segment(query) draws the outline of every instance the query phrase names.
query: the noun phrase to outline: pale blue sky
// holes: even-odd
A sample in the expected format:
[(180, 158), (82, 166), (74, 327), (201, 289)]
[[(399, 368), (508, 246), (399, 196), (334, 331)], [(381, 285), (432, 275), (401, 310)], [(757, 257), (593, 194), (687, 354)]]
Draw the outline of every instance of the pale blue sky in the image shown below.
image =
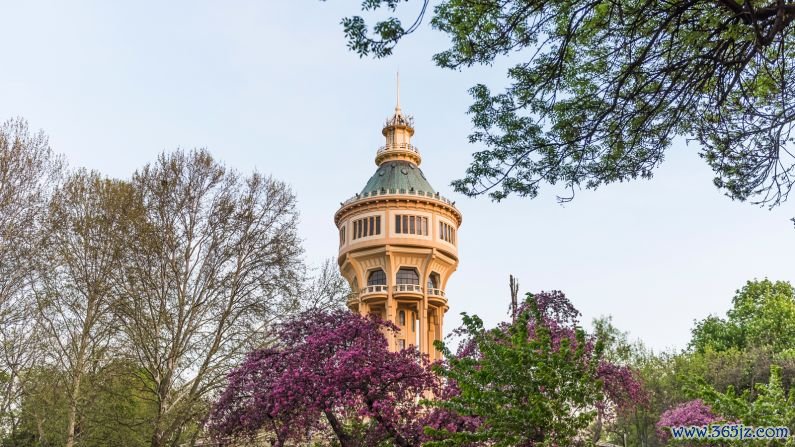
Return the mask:
[(476, 148), (466, 141), (472, 127), (465, 112), (471, 100), (466, 90), (477, 81), (500, 87), (508, 61), (501, 61), (494, 67), (453, 73), (433, 66), (431, 55), (445, 47), (445, 37), (426, 27), (398, 47), (394, 56), (384, 60), (361, 59), (346, 50), (339, 19), (356, 12), (359, 1), (271, 0), (211, 2), (53, 2), (1, 0), (3, 68), (0, 72), (0, 118), (25, 117), (33, 129), (45, 129), (53, 148), (67, 156), (72, 166), (86, 166), (116, 177), (126, 177), (165, 149), (205, 147), (231, 167), (247, 172), (255, 168), (291, 183), (298, 197), (307, 262), (314, 264), (336, 254), (338, 240), (332, 217), (340, 202), (360, 190), (374, 170), (374, 151), (382, 144), (381, 125), (394, 106), (394, 73), (400, 69), (403, 111), (416, 116), (415, 142), (424, 156), (423, 169), (434, 188), (456, 201), (465, 218), (459, 234), (461, 266), (448, 285), (451, 309), (445, 322), (448, 330), (458, 324), (460, 311), (480, 314), (490, 324), (505, 317), (508, 301), (507, 277), (510, 272), (519, 277), (522, 292), (555, 289), (564, 290), (588, 321), (599, 315), (613, 314), (615, 325), (656, 349), (686, 346), (693, 320), (728, 310), (733, 292), (749, 278), (795, 280), (791, 255), (795, 237), (789, 218), (795, 214), (792, 203), (773, 211), (730, 201), (711, 185), (712, 174), (697, 155), (697, 145), (678, 142), (652, 180), (611, 185), (594, 192), (584, 191), (563, 207), (555, 201), (555, 190), (546, 186), (537, 200), (512, 199), (496, 204), (485, 198), (469, 199), (452, 192), (450, 181), (461, 176)]

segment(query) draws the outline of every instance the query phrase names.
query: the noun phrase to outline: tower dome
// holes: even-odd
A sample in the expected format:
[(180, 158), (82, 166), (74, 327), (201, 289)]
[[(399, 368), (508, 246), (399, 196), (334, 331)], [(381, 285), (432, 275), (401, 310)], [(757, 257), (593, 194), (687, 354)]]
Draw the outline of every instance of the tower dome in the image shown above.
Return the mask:
[(350, 284), (353, 292), (347, 303), (350, 309), (363, 315), (374, 313), (398, 326), (401, 332), (388, 338), (389, 348), (395, 350), (414, 345), (433, 359), (440, 358), (432, 343), (442, 338), (443, 318), (449, 307), (445, 289), (447, 282), (458, 266), (457, 233), (463, 217), (453, 203), (434, 190), (420, 168), (422, 161), (419, 150), (410, 142), (415, 130), (412, 116), (404, 115), (400, 107), (398, 83), (398, 99), (394, 113), (381, 128), (386, 143), (376, 151), (375, 161), (377, 169), (360, 192), (343, 203), (333, 218), (338, 229), (340, 244), (338, 262), (342, 274)]
[(361, 192), (362, 194), (367, 193), (376, 193), (382, 190), (390, 190), (388, 189), (435, 193), (435, 191), (429, 183), (421, 170), (418, 166), (411, 162), (403, 160), (384, 162), (371, 177)]

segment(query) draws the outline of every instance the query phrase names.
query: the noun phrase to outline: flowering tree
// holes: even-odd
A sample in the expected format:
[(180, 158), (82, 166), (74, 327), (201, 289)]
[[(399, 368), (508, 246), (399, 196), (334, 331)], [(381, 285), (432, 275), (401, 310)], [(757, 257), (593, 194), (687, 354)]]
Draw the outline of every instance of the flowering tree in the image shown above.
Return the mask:
[(664, 412), (661, 416), (656, 426), (659, 439), (666, 441), (671, 438), (670, 428), (681, 426), (705, 426), (723, 420), (714, 413), (710, 406), (706, 404), (700, 399), (696, 399), (681, 404)]
[(455, 353), (443, 343), (437, 342), (437, 347), (444, 355), (444, 362), (434, 367), (452, 389), (446, 399), (433, 402), (434, 411), (429, 415), (427, 432), (430, 446), (455, 445), (530, 446), (576, 444), (587, 427), (607, 404), (620, 407), (642, 400), (643, 393), (639, 383), (628, 368), (610, 363), (603, 359), (602, 341), (586, 334), (578, 325), (579, 313), (561, 292), (529, 295), (513, 323), (504, 323), (493, 329), (485, 329), (479, 317), (464, 314), (462, 328), (457, 331), (464, 339)]
[(759, 445), (780, 445), (795, 446), (795, 416), (795, 387), (790, 385), (788, 392), (782, 381), (781, 367), (777, 365), (772, 365), (768, 384), (760, 383), (756, 384), (753, 395), (749, 389), (739, 393), (730, 385), (725, 392), (720, 392), (703, 380), (699, 380), (694, 393), (703, 400), (716, 415), (712, 421), (699, 423), (670, 424), (671, 417), (664, 413), (657, 426), (664, 427), (674, 425), (705, 425), (710, 422), (721, 421), (733, 421), (747, 426), (764, 427), (787, 427), (790, 434), (786, 440), (771, 441)]
[(209, 424), (211, 431), (219, 440), (251, 436), (263, 430), (271, 432), (278, 446), (322, 436), (330, 431), (342, 447), (376, 445), (386, 442), (402, 447), (419, 446), (422, 433), (420, 397), (436, 391), (438, 384), (425, 359), (414, 347), (390, 353), (384, 334), (398, 331), (397, 327), (374, 316), (362, 317), (345, 310), (303, 313), (280, 327), (281, 343), (279, 347), (254, 351), (229, 377), (228, 386), (214, 406)]

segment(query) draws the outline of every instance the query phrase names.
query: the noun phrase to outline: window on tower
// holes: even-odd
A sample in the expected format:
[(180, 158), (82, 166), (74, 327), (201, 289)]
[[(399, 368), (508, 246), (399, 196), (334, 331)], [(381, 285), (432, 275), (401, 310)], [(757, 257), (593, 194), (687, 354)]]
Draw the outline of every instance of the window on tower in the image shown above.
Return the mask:
[(451, 244), (455, 244), (455, 229), (450, 225), (444, 222), (440, 222), (440, 239), (441, 239)]
[(412, 268), (400, 268), (397, 273), (396, 283), (400, 285), (403, 284), (416, 285), (420, 284), (419, 280), (419, 276), (416, 270)]
[(428, 234), (428, 218), (423, 216), (403, 215), (395, 215), (395, 233), (400, 234), (409, 234), (427, 236)]
[(353, 235), (352, 239), (358, 239), (364, 237), (373, 236), (381, 234), (381, 216), (371, 216), (359, 219), (358, 219), (353, 222)]
[(370, 272), (367, 283), (368, 286), (379, 285), (387, 285), (386, 279), (386, 275), (383, 270), (379, 269)]
[(427, 288), (430, 289), (438, 289), (439, 287), (439, 276), (436, 272), (432, 272), (429, 276), (427, 282)]

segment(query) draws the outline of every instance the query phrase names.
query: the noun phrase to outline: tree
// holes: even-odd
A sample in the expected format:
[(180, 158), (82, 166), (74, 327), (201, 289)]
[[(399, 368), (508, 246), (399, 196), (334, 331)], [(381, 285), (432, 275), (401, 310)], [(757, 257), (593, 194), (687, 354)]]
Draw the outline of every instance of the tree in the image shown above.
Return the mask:
[(0, 414), (0, 432), (13, 433), (17, 424), (18, 408), (23, 390), (22, 381), (24, 371), (36, 365), (41, 358), (39, 341), (40, 327), (32, 292), (34, 256), (40, 251), (40, 231), (48, 199), (60, 176), (63, 161), (53, 153), (43, 132), (31, 133), (25, 120), (15, 119), (0, 124), (0, 305)]
[(329, 311), (312, 311), (299, 315), (280, 326), (280, 343), (275, 347), (257, 350), (251, 353), (243, 364), (230, 375), (228, 385), (213, 409), (210, 426), (216, 437), (223, 439), (251, 436), (261, 431), (267, 431), (274, 439), (274, 445), (281, 446), (321, 438), (329, 429), (341, 447), (386, 445), (419, 446), (422, 438), (421, 407), (417, 398), (433, 392), (437, 386), (437, 380), (428, 367), (428, 361), (413, 347), (390, 353), (384, 333), (397, 332), (397, 327), (374, 316), (363, 317), (346, 310)]
[(702, 353), (708, 350), (723, 351), (733, 348), (741, 350), (754, 347), (768, 347), (776, 353), (795, 346), (795, 289), (787, 282), (779, 281), (775, 282), (766, 279), (761, 280), (748, 281), (744, 287), (736, 292), (732, 308), (728, 311), (726, 320), (711, 316), (697, 323), (689, 346), (696, 351)]
[(301, 305), (302, 311), (319, 311), (341, 309), (345, 308), (346, 301), (352, 292), (349, 285), (340, 272), (335, 259), (329, 258), (324, 260), (320, 267), (316, 269), (315, 273), (305, 280), (306, 286), (301, 293)]
[[(671, 438), (671, 428), (685, 426), (707, 426), (711, 424), (717, 423), (725, 420), (713, 412), (711, 407), (698, 398), (681, 404), (664, 412), (661, 416), (657, 424), (658, 437), (663, 440), (667, 440)], [(709, 445), (711, 444), (705, 441), (698, 444)]]
[[(444, 418), (434, 417), (443, 423), (432, 424), (427, 430), (432, 440), (428, 446), (481, 444), (499, 446), (572, 445), (582, 441), (583, 433), (608, 401), (620, 406), (627, 402), (643, 399), (640, 384), (629, 369), (603, 360), (603, 341), (586, 335), (578, 325), (579, 313), (561, 292), (529, 294), (525, 304), (518, 310), (515, 323), (504, 323), (489, 331), (478, 317), (464, 314), (462, 328), (457, 332), (464, 337), (457, 352), (453, 352), (445, 343), (436, 342), (444, 357), (444, 362), (435, 366), (435, 371), (455, 389), (448, 399), (431, 402), (437, 410), (447, 413)], [(469, 418), (467, 424), (449, 424), (450, 419)]]
[(54, 195), (49, 206), (43, 242), (47, 249), (42, 251), (37, 271), (36, 293), (40, 315), (45, 323), (48, 353), (65, 376), (62, 385), (67, 390), (68, 414), (65, 441), (67, 447), (75, 446), (76, 426), (82, 406), (80, 402), (83, 378), (90, 372), (99, 370), (114, 357), (109, 351), (119, 352), (110, 345), (117, 339), (118, 314), (115, 309), (116, 295), (114, 280), (121, 265), (124, 249), (120, 236), (129, 232), (133, 221), (143, 216), (142, 208), (135, 198), (134, 191), (128, 183), (103, 178), (96, 172), (79, 171), (69, 177), (65, 183)]
[(297, 215), (294, 196), (287, 185), (256, 173), (244, 177), (216, 162), (206, 150), (180, 151), (161, 154), (156, 161), (133, 174), (132, 184), (146, 211), (125, 240), (126, 252), (121, 274), (118, 312), (128, 347), (135, 363), (142, 367), (149, 398), (157, 404), (152, 423), (152, 447), (174, 445), (178, 442), (191, 445), (199, 434), (198, 423), (206, 416), (212, 396), (223, 385), (225, 376), (252, 349), (263, 344), (272, 334), (270, 325), (294, 307), (293, 293), (299, 289), (301, 248), (297, 233)]
[[(457, 191), (471, 196), (486, 194), (497, 201), (512, 193), (535, 198), (542, 183), (561, 184), (571, 191), (562, 200), (570, 199), (578, 187), (596, 188), (606, 183), (651, 177), (675, 137), (694, 139), (701, 145), (700, 155), (715, 172), (714, 184), (732, 198), (776, 206), (786, 199), (794, 183), (792, 135), (795, 111), (792, 107), (795, 75), (789, 64), (795, 56), (795, 6), (784, 0), (688, 0), (675, 2), (615, 0), (583, 2), (567, 0), (444, 0), (435, 7), (431, 25), (449, 36), (452, 46), (432, 57), (439, 67), (458, 69), (491, 64), (499, 57), (515, 53), (520, 61), (508, 70), (508, 88), (497, 94), (481, 83), (470, 90), (475, 102), (469, 109), (475, 129), (469, 141), (487, 146), (476, 154), (464, 178), (452, 183)], [(362, 16), (349, 17), (342, 20), (349, 48), (362, 56), (387, 57), (400, 39), (418, 29), (430, 2), (422, 0), (420, 15), (406, 28), (395, 16), (378, 22), (370, 32)], [(363, 11), (384, 7), (394, 13), (401, 0), (364, 0)]]
[(789, 393), (782, 387), (780, 368), (773, 366), (768, 384), (757, 384), (754, 396), (747, 390), (739, 394), (731, 387), (725, 392), (719, 392), (701, 380), (691, 392), (704, 401), (715, 414), (719, 415), (722, 420), (736, 421), (746, 426), (761, 427), (787, 427), (789, 431), (787, 440), (758, 441), (758, 445), (795, 445), (795, 437), (791, 435), (795, 432), (795, 389), (790, 389)]
[[(791, 350), (792, 342), (791, 338), (793, 291), (787, 282), (773, 282), (766, 279), (749, 281), (736, 294), (726, 318), (711, 316), (695, 324), (689, 350), (673, 355), (649, 356), (645, 363), (634, 362), (650, 395), (651, 411), (646, 414), (645, 418), (657, 416), (657, 441), (668, 442), (670, 432), (666, 427), (682, 425), (701, 425), (718, 421), (736, 421), (751, 425), (787, 425), (792, 422), (772, 420), (761, 415), (768, 410), (782, 416), (789, 411), (785, 397), (795, 380), (795, 351)], [(780, 445), (779, 440), (770, 445)]]
[[(76, 438), (76, 444), (82, 447), (96, 447), (115, 446), (144, 447), (151, 442), (151, 421), (155, 414), (154, 404), (141, 389), (142, 380), (140, 368), (124, 360), (114, 360), (101, 369), (88, 372), (83, 376), (80, 399), (83, 404), (79, 416), (79, 434)], [(26, 388), (20, 403), (19, 426), (15, 433), (3, 439), (3, 446), (24, 447), (63, 446), (67, 442), (66, 432), (71, 394), (62, 384), (69, 379), (59, 367), (41, 367), (25, 371)]]

